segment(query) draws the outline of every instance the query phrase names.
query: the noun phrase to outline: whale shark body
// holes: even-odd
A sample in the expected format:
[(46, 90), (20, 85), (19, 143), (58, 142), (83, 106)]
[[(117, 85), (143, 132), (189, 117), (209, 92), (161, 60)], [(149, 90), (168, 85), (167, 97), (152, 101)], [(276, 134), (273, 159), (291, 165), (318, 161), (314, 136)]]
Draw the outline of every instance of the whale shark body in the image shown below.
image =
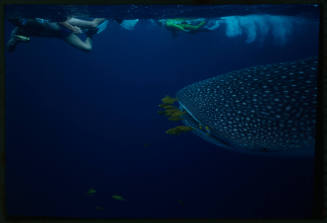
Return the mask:
[(234, 150), (252, 152), (275, 152), (286, 151), (291, 152), (298, 151), (314, 153), (317, 95), (317, 81), (318, 61), (316, 57), (298, 61), (257, 66), (222, 74), (187, 86), (176, 93), (180, 109), (185, 112), (182, 118), (184, 124), (193, 128), (193, 132), (204, 139), (220, 147)]

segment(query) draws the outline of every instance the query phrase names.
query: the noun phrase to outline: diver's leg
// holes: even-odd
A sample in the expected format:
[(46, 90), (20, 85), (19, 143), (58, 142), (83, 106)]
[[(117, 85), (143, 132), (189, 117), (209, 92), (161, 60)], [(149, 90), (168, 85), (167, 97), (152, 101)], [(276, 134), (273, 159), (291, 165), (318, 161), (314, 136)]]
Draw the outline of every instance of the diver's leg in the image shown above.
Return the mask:
[(16, 27), (12, 30), (11, 35), (11, 37), (15, 36), (18, 32), (20, 30), (18, 29), (20, 28)]
[(13, 52), (14, 51), (16, 47), (19, 42), (17, 38), (16, 37), (17, 34), (19, 34), (21, 29), (19, 27), (15, 27), (11, 33), (10, 38), (7, 43), (7, 48), (9, 52)]
[(98, 18), (94, 19), (91, 21), (83, 20), (72, 17), (73, 18), (71, 18), (66, 21), (72, 25), (84, 28), (95, 28), (105, 20), (104, 18)]
[(91, 51), (92, 49), (92, 40), (90, 36), (86, 36), (88, 37), (83, 42), (77, 35), (73, 34), (70, 34), (70, 35), (64, 38), (65, 42), (66, 42), (72, 46), (79, 49), (86, 51)]

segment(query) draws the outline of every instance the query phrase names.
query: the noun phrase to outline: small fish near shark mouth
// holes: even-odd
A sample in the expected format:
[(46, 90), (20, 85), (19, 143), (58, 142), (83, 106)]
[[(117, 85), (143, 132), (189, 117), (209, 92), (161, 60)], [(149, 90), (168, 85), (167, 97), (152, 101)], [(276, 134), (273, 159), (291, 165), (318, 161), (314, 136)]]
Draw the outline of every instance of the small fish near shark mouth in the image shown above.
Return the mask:
[(227, 141), (212, 134), (209, 126), (205, 125), (198, 120), (183, 104), (179, 102), (180, 106), (179, 107), (180, 110), (186, 112), (183, 116), (182, 122), (187, 126), (188, 126), (192, 127), (193, 131), (193, 133), (199, 136), (207, 141), (212, 143), (220, 147), (224, 148), (228, 148), (232, 147), (232, 144)]
[(182, 113), (181, 120), (186, 126), (192, 127), (192, 132), (209, 142), (215, 144), (220, 147), (238, 151), (259, 152), (292, 152), (296, 151), (314, 153), (317, 98), (317, 81), (318, 61), (315, 57), (296, 61), (256, 66), (226, 73), (189, 85), (178, 91), (176, 97), (179, 109)]

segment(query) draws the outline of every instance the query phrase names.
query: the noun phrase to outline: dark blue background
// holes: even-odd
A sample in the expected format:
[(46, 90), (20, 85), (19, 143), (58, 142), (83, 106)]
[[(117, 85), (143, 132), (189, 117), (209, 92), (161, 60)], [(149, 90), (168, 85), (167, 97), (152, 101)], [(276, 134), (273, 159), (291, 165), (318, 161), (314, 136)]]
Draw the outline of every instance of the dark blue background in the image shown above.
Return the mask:
[[(216, 31), (192, 35), (183, 33), (176, 38), (163, 28), (141, 21), (133, 31), (124, 30), (117, 23), (110, 23), (106, 31), (94, 37), (94, 48), (92, 52), (86, 53), (72, 48), (61, 40), (32, 37), (30, 44), (20, 44), (14, 53), (6, 55), (6, 147), (7, 156), (6, 173), (6, 202), (8, 214), (12, 216), (114, 217), (144, 217), (260, 218), (270, 218), (311, 217), (313, 204), (313, 157), (262, 157), (226, 151), (208, 143), (190, 133), (178, 136), (166, 135), (165, 131), (176, 124), (157, 114), (159, 100), (166, 95), (174, 96), (179, 89), (194, 82), (226, 72), (249, 66), (299, 59), (318, 54), (318, 26), (306, 25), (295, 27), (286, 45), (282, 46), (275, 44), (271, 36), (267, 37), (262, 45), (257, 42), (245, 44), (246, 36), (227, 38), (223, 26)], [(120, 194), (129, 201), (121, 202), (110, 198), (114, 194)], [(91, 187), (96, 189), (96, 194), (90, 197), (85, 194)], [(13, 26), (6, 22), (6, 37), (8, 38)], [(96, 210), (96, 206), (102, 206), (105, 210)], [(185, 205), (179, 205), (178, 200), (182, 200)]]

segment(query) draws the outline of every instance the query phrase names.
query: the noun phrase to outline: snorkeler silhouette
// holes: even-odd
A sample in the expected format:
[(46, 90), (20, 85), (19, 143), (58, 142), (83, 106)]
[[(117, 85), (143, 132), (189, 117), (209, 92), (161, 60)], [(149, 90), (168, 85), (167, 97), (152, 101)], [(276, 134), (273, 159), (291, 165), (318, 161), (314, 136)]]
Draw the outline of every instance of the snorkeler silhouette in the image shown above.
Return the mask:
[[(107, 27), (108, 21), (103, 18), (96, 18), (91, 21), (83, 20), (72, 17), (68, 17), (62, 21), (58, 21), (54, 22), (46, 19), (38, 18), (20, 18), (8, 19), (12, 24), (16, 26), (12, 32), (9, 40), (7, 46), (9, 52), (13, 52), (15, 49), (18, 43), (29, 42), (30, 36), (47, 37), (53, 37), (57, 38), (62, 39), (70, 45), (76, 48), (80, 49), (84, 51), (92, 51), (92, 37), (93, 35), (102, 31)], [(86, 38), (84, 41), (80, 39), (80, 37), (76, 35), (84, 32), (86, 34)]]

